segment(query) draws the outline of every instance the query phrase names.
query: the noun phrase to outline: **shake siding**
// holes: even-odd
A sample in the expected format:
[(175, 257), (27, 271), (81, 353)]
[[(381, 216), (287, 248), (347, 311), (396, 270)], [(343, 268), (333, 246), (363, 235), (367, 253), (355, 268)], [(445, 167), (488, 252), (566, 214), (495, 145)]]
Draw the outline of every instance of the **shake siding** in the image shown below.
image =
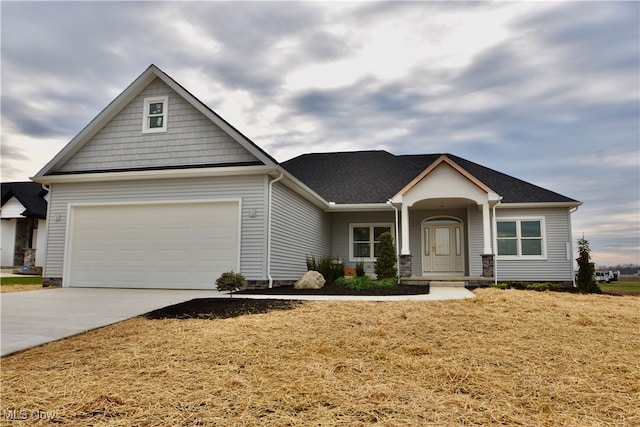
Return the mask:
[(567, 258), (566, 244), (571, 242), (572, 238), (569, 234), (569, 228), (570, 215), (568, 209), (564, 208), (555, 209), (498, 209), (496, 215), (498, 219), (503, 218), (544, 217), (546, 232), (546, 249), (547, 259), (541, 260), (497, 260), (497, 272), (499, 281), (515, 280), (520, 281), (573, 281), (572, 272), (573, 254)]
[(329, 254), (331, 226), (328, 214), (279, 183), (273, 185), (272, 205), (271, 266), (271, 274), (274, 280), (296, 280), (306, 272), (306, 257), (311, 255), (320, 256)]
[[(170, 166), (182, 166), (257, 161), (255, 157), (159, 79), (155, 79), (150, 85), (107, 124), (68, 161), (58, 171), (65, 172)], [(169, 95), (167, 132), (153, 133), (142, 133), (144, 98)]]
[[(226, 199), (241, 199), (241, 248), (240, 271), (249, 280), (264, 280), (266, 270), (264, 253), (265, 247), (266, 214), (264, 210), (266, 193), (265, 188), (266, 178), (262, 176), (236, 176), (229, 177), (147, 180), (139, 180), (127, 182), (110, 182), (59, 184), (52, 185), (50, 194), (47, 252), (44, 276), (49, 277), (62, 277), (68, 203), (127, 203), (207, 200)], [(184, 265), (185, 278), (188, 278), (189, 265)], [(153, 211), (149, 210), (149, 215), (153, 215)]]

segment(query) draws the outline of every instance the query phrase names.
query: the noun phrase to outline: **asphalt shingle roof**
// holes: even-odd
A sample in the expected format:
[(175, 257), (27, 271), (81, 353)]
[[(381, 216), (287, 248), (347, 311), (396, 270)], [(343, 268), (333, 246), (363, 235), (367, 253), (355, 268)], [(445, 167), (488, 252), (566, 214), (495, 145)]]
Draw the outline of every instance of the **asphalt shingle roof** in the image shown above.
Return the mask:
[[(384, 203), (441, 156), (441, 154), (407, 155), (396, 156), (386, 151), (358, 151), (351, 152), (317, 153), (300, 155), (281, 164), (284, 168), (326, 200), (338, 204)], [(578, 202), (570, 198), (450, 154), (444, 154), (501, 196), (503, 203)]]
[(1, 185), (1, 204), (3, 205), (13, 197), (14, 197), (27, 209), (21, 214), (27, 217), (46, 219), (47, 203), (44, 197), (47, 193), (47, 190), (43, 189), (41, 184), (34, 182), (3, 182)]

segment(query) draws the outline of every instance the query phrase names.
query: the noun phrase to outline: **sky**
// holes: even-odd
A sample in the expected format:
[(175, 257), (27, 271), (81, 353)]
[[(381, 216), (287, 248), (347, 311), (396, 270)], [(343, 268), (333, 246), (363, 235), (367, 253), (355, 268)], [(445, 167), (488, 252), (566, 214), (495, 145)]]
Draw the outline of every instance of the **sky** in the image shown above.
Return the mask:
[(574, 241), (583, 236), (589, 241), (597, 265), (640, 264), (640, 2), (634, 2), (82, 2), (20, 2), (3, 0), (0, 4), (1, 174), (3, 182), (28, 180), (152, 63), (160, 68), (280, 162), (307, 152), (386, 150), (395, 154), (451, 153), (581, 201), (583, 205), (572, 215)]

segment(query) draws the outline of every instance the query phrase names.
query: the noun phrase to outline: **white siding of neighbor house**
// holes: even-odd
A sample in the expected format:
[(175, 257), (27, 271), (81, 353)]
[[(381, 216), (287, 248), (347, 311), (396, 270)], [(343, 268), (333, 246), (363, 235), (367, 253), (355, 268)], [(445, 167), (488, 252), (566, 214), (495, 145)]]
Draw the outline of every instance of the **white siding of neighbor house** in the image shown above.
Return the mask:
[(297, 280), (306, 270), (306, 257), (329, 255), (330, 249), (331, 227), (329, 215), (313, 204), (295, 193), (280, 183), (275, 183), (273, 187), (272, 200), (271, 273), (274, 280)]
[(545, 226), (546, 259), (537, 260), (533, 259), (525, 260), (503, 260), (497, 257), (497, 273), (499, 281), (572, 281), (573, 254), (567, 254), (567, 243), (571, 243), (570, 226), (570, 214), (568, 208), (540, 209), (514, 209), (498, 208), (496, 214), (497, 219), (504, 218), (544, 218)]
[[(391, 207), (388, 211), (362, 212), (336, 212), (331, 214), (331, 254), (326, 254), (342, 259), (345, 265), (355, 267), (356, 261), (349, 259), (350, 247), (350, 224), (357, 223), (388, 223), (392, 224), (393, 234), (395, 234), (395, 212)], [(364, 262), (366, 274), (374, 274), (374, 262)]]
[[(241, 199), (241, 248), (240, 271), (248, 280), (264, 280), (265, 276), (266, 214), (264, 210), (266, 194), (266, 177), (260, 175), (246, 176), (147, 180), (83, 183), (54, 184), (50, 193), (47, 250), (44, 277), (59, 278), (63, 277), (63, 268), (68, 208), (68, 204), (81, 203), (126, 203), (209, 200), (223, 199)], [(189, 265), (185, 265), (185, 277), (188, 277)], [(149, 210), (149, 215), (153, 215), (153, 211)]]
[[(130, 103), (108, 123), (60, 168), (57, 172), (69, 172), (136, 168), (173, 167), (208, 164), (218, 164), (257, 161), (256, 157), (235, 141), (157, 77)], [(168, 119), (166, 132), (152, 133), (142, 133), (144, 98), (168, 95)]]

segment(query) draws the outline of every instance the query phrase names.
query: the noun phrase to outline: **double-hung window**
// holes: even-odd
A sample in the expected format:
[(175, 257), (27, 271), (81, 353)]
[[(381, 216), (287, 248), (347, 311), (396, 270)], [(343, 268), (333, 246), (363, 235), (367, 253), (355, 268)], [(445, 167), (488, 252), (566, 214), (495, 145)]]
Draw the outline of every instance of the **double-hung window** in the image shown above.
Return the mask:
[(143, 121), (142, 133), (166, 132), (167, 128), (168, 96), (161, 96), (163, 97), (145, 98), (144, 102)]
[(502, 257), (533, 258), (545, 258), (544, 226), (544, 219), (499, 219), (497, 222), (497, 254)]
[(378, 255), (379, 240), (381, 235), (385, 232), (389, 232), (393, 234), (393, 224), (381, 223), (383, 224), (350, 224), (350, 261), (365, 260), (374, 261)]

